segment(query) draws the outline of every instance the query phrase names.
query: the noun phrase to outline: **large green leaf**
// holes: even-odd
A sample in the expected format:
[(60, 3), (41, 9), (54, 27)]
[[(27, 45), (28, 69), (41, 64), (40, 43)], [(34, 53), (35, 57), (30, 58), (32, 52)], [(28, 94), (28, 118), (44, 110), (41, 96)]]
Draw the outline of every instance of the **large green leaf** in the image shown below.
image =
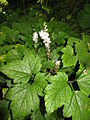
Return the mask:
[(90, 70), (84, 70), (83, 72), (77, 80), (79, 86), (81, 91), (83, 92), (88, 96), (90, 93)]
[(12, 100), (11, 104), (10, 105), (11, 111), (12, 109), (13, 117), (14, 119), (19, 118), (20, 118), (20, 119), (25, 117), (26, 116), (30, 114), (31, 110), (36, 111), (39, 107), (39, 99), (36, 91), (33, 86), (33, 85), (28, 84), (30, 83), (21, 83), (23, 84), (18, 84), (14, 86), (14, 87), (10, 89), (6, 96), (7, 99)]
[(75, 67), (77, 60), (75, 55), (74, 57), (73, 48), (71, 46), (67, 45), (66, 47), (62, 49), (63, 54), (64, 53), (61, 58), (62, 58), (63, 66), (64, 67), (69, 67), (74, 65)]
[(72, 116), (72, 120), (90, 120), (90, 100), (85, 94), (80, 92), (81, 91), (75, 91), (74, 93), (73, 91), (70, 102), (65, 104), (63, 111), (63, 113), (65, 117), (69, 117)]
[(31, 74), (30, 65), (29, 67), (29, 62), (27, 63), (28, 62), (23, 62), (19, 60), (15, 61), (11, 63), (8, 63), (8, 64), (1, 67), (0, 70), (1, 71), (9, 77), (9, 78), (14, 79), (15, 84), (17, 81), (18, 83), (21, 82), (25, 82), (29, 81)]
[(2, 66), (0, 69), (0, 71), (7, 75), (9, 78), (14, 79), (14, 81), (15, 83), (19, 82), (17, 83), (22, 82), (28, 82), (29, 81), (32, 74), (36, 74), (40, 71), (41, 65), (40, 59), (37, 55), (37, 57), (32, 54), (32, 51), (29, 55), (27, 52), (27, 54), (21, 62), (21, 60), (17, 60), (7, 64), (7, 65)]
[(67, 75), (65, 73), (59, 72), (58, 71), (57, 75), (50, 77), (49, 82), (52, 84), (48, 84), (46, 88), (45, 89), (45, 95), (46, 93), (45, 98), (45, 102), (46, 110), (48, 113), (52, 113), (53, 112), (58, 108), (65, 104), (65, 102), (69, 101), (71, 93), (71, 90), (67, 83), (68, 79)]

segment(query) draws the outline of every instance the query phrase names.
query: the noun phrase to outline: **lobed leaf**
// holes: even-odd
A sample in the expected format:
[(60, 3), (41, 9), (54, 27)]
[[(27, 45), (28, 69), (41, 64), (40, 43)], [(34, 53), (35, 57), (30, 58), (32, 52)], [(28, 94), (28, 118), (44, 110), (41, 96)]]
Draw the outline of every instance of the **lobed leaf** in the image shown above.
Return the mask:
[(45, 102), (46, 110), (48, 113), (52, 113), (53, 112), (58, 108), (65, 104), (65, 102), (69, 101), (70, 96), (71, 94), (71, 90), (67, 83), (68, 79), (67, 75), (65, 73), (59, 72), (58, 71), (57, 75), (50, 77), (49, 82), (52, 84), (48, 84), (46, 88), (45, 89)]
[(65, 104), (63, 111), (63, 115), (66, 117), (68, 117), (72, 116), (72, 120), (89, 120), (90, 118), (90, 99), (83, 93), (79, 91), (76, 91), (72, 93), (70, 102)]
[(90, 93), (90, 70), (86, 70), (86, 72), (84, 69), (85, 73), (83, 72), (77, 80), (77, 82), (79, 86), (81, 91), (84, 92), (88, 97)]
[(14, 85), (14, 87), (10, 89), (6, 96), (7, 99), (12, 100), (12, 101), (10, 105), (11, 111), (12, 109), (13, 117), (14, 119), (21, 118), (23, 119), (24, 117), (30, 114), (31, 110), (36, 111), (39, 107), (39, 99), (36, 91), (33, 86), (34, 85), (30, 85), (29, 83), (24, 83), (20, 84)]
[(40, 71), (41, 67), (40, 57), (39, 59), (38, 55), (36, 58), (35, 55), (32, 54), (32, 51), (29, 55), (27, 52), (27, 55), (23, 58), (22, 62), (21, 60), (17, 60), (7, 64), (7, 65), (2, 66), (0, 69), (0, 71), (7, 75), (9, 78), (14, 79), (14, 82), (17, 83), (24, 82), (28, 82), (29, 81), (32, 74), (36, 74)]

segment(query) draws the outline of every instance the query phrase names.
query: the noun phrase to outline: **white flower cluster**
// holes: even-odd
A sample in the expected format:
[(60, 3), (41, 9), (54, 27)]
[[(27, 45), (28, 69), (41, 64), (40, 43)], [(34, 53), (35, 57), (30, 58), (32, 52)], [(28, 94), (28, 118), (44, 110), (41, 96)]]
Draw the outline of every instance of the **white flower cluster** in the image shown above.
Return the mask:
[(38, 36), (37, 32), (34, 32), (33, 35), (33, 39), (34, 43), (37, 43), (38, 41)]
[[(40, 38), (43, 40), (43, 44), (44, 43), (47, 50), (47, 55), (49, 60), (50, 56), (50, 43), (51, 43), (48, 31), (46, 23), (44, 23), (44, 30), (39, 31), (39, 34)], [(34, 32), (33, 35), (33, 40), (35, 44), (34, 45), (35, 49), (37, 47), (36, 43), (38, 42), (38, 33), (36, 32)]]
[(46, 24), (43, 31), (42, 29), (39, 33), (40, 36), (43, 41), (43, 43), (44, 43), (46, 48), (49, 49), (50, 47), (50, 43), (51, 43), (48, 31), (47, 26)]

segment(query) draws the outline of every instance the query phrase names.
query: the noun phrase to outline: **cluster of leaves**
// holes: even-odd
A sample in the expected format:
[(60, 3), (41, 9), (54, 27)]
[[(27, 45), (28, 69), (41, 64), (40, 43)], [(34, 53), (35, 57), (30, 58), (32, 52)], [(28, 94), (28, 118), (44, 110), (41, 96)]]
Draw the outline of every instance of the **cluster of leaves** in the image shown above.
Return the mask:
[[(72, 120), (90, 120), (90, 101), (89, 97), (90, 93), (90, 41), (90, 36), (84, 34), (81, 40), (78, 36), (72, 29), (68, 24), (52, 19), (47, 23), (48, 29), (50, 36), (51, 41), (50, 46), (50, 57), (48, 61), (47, 57), (46, 50), (44, 45), (41, 39), (39, 37), (38, 40), (37, 47), (34, 47), (33, 38), (33, 33), (36, 32), (38, 33), (43, 27), (43, 23), (47, 20), (41, 16), (35, 15), (35, 11), (31, 11), (29, 15), (21, 19), (17, 22), (13, 22), (11, 26), (1, 25), (0, 32), (0, 73), (1, 71), (0, 80), (0, 86), (3, 94), (3, 98), (0, 102), (0, 112), (2, 115), (2, 119), (10, 119), (21, 120), (29, 118), (32, 120), (53, 120), (51, 119), (58, 120), (67, 117), (67, 118), (72, 116)], [(60, 61), (60, 65), (56, 68), (56, 61)], [(63, 110), (63, 115), (62, 113)]]

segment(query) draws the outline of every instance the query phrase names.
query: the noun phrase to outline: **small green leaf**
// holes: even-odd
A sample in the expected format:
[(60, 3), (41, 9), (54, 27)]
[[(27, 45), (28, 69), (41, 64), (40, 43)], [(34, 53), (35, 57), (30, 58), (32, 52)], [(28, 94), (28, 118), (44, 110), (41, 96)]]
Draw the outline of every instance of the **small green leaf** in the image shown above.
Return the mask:
[(13, 31), (15, 30), (8, 28), (10, 27), (4, 26), (5, 27), (1, 27), (3, 28), (1, 29), (4, 34), (5, 34), (5, 39), (6, 37), (5, 42), (12, 43), (18, 40), (19, 38), (19, 32), (17, 31)]
[(90, 100), (86, 95), (79, 91), (75, 91), (75, 93), (72, 93), (71, 99), (69, 103), (66, 103), (63, 110), (63, 114), (65, 117), (69, 117), (72, 116), (72, 120), (90, 120)]
[(84, 92), (88, 97), (90, 93), (90, 70), (84, 70), (83, 72), (77, 80), (77, 82), (79, 86), (81, 91)]
[(75, 67), (77, 60), (75, 55), (74, 57), (73, 48), (71, 46), (67, 45), (66, 48), (63, 48), (62, 51), (64, 53), (61, 58), (62, 58), (63, 66), (64, 67), (69, 67), (74, 65)]
[(56, 49), (53, 49), (51, 53), (51, 57), (52, 61), (56, 62), (60, 56)]
[(46, 120), (41, 113), (40, 110), (35, 111), (37, 112), (32, 112), (31, 119), (32, 120)]
[(45, 89), (45, 95), (46, 93), (45, 98), (45, 102), (46, 110), (49, 114), (50, 113), (54, 112), (58, 108), (65, 104), (65, 102), (69, 101), (71, 93), (71, 90), (67, 83), (68, 79), (67, 75), (64, 73), (60, 72), (58, 73), (57, 74), (57, 75), (50, 77), (49, 82), (52, 84), (48, 84), (46, 88)]
[(55, 67), (55, 63), (53, 62), (51, 61), (53, 60), (47, 60), (49, 61), (45, 60), (42, 64), (43, 64), (43, 69), (47, 69), (54, 68)]
[(73, 37), (69, 37), (68, 40), (67, 44), (71, 46), (73, 46), (73, 44), (79, 42), (80, 40), (80, 39)]
[(7, 99), (12, 100), (10, 106), (11, 109), (13, 114), (13, 118), (15, 119), (19, 118), (21, 119), (22, 117), (22, 119), (26, 116), (30, 114), (31, 110), (36, 111), (39, 107), (39, 99), (37, 93), (34, 88), (33, 85), (28, 84), (30, 83), (27, 83), (23, 84), (18, 84), (14, 86), (14, 87), (9, 90), (6, 96)]
[(65, 38), (67, 38), (67, 34), (65, 32), (61, 31), (60, 30), (57, 34), (57, 32), (53, 32), (52, 35), (52, 37), (53, 41), (54, 41), (58, 44), (64, 44), (65, 42)]
[(47, 84), (47, 81), (45, 80), (46, 78), (44, 73), (38, 73), (35, 77), (34, 84), (33, 84), (35, 88), (36, 92), (37, 90), (38, 95), (43, 96), (44, 94), (43, 95), (43, 90)]
[(15, 46), (13, 45), (6, 45), (2, 47), (0, 47), (0, 55), (2, 55), (13, 48)]
[(85, 3), (84, 9), (86, 12), (90, 14), (90, 4), (88, 2), (86, 5)]
[(90, 53), (88, 52), (88, 48), (87, 44), (86, 44), (82, 41), (78, 42), (77, 42), (75, 46), (77, 55), (78, 60), (79, 58), (80, 63), (86, 67), (90, 67)]
[(20, 60), (22, 56), (19, 56), (18, 52), (16, 50), (12, 49), (12, 51), (11, 49), (5, 57), (5, 60), (9, 62), (14, 60), (18, 60), (19, 59)]
[[(90, 27), (90, 11), (88, 11), (89, 9), (88, 8), (85, 8), (86, 9), (86, 11), (83, 10), (78, 13), (78, 15), (77, 15), (77, 20), (82, 28), (82, 29), (85, 29)], [(87, 11), (88, 11), (88, 12)]]
[[(40, 71), (41, 67), (42, 67), (40, 58), (37, 56), (36, 57), (32, 51), (28, 53), (27, 54), (24, 58), (24, 60), (29, 64), (30, 68), (32, 74), (36, 74)], [(28, 62), (29, 62), (30, 63), (28, 63)]]

